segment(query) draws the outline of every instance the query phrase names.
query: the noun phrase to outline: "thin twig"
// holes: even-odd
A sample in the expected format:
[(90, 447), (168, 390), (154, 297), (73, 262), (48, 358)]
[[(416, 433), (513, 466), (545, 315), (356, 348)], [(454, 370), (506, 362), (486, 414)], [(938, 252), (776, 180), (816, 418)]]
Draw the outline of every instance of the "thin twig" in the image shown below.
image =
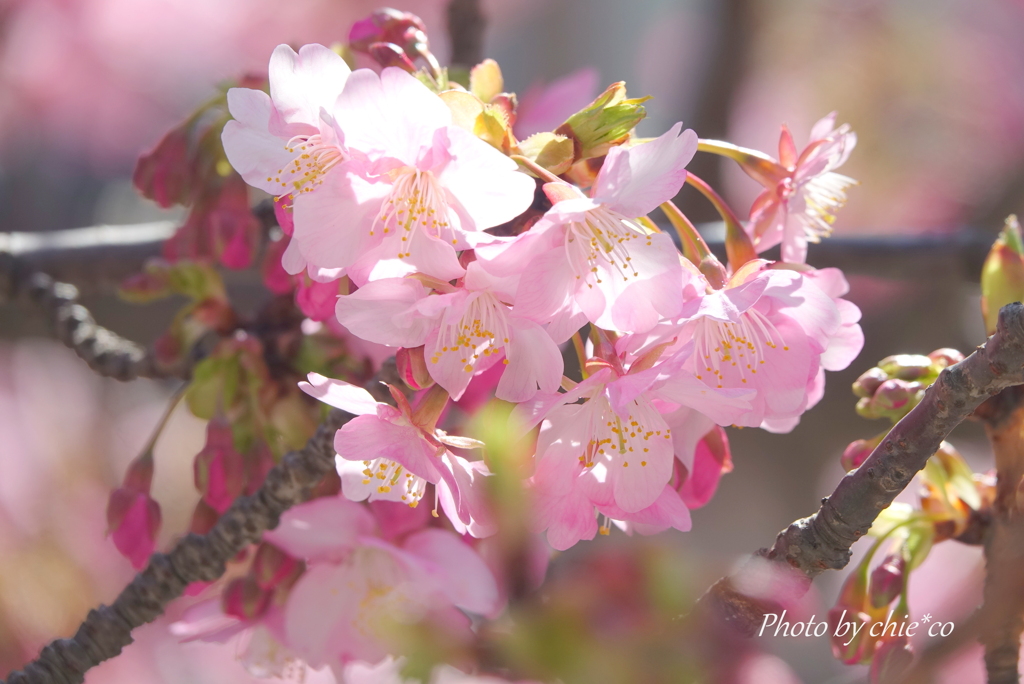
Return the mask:
[[(276, 528), (282, 512), (309, 499), (311, 491), (335, 465), (334, 435), (353, 417), (344, 411), (333, 410), (301, 450), (290, 452), (268, 473), (262, 486), (254, 495), (238, 497), (206, 535), (188, 534), (167, 553), (153, 553), (146, 568), (137, 575), (112, 604), (91, 611), (73, 638), (53, 641), (43, 649), (37, 659), (8, 677), (6, 684), (79, 684), (88, 670), (102, 662), (118, 655), (123, 647), (132, 643), (132, 630), (159, 617), (168, 603), (181, 595), (189, 583), (214, 581), (224, 574), (228, 562), (247, 546), (258, 541), (264, 531)], [(393, 357), (364, 387), (381, 402), (390, 399), (383, 383), (400, 384)]]
[(207, 535), (190, 534), (180, 540), (170, 552), (153, 554), (146, 568), (136, 576), (111, 605), (92, 610), (73, 638), (56, 640), (44, 648), (37, 659), (8, 677), (7, 684), (75, 684), (83, 682), (86, 671), (102, 662), (118, 655), (124, 646), (132, 643), (131, 630), (159, 618), (168, 602), (180, 596), (189, 583), (216, 580), (225, 572), (227, 562), (247, 546), (259, 540), (263, 532), (276, 527), (283, 512), (308, 498), (310, 490), (334, 467), (334, 435), (352, 416), (334, 409), (303, 449), (288, 454), (269, 472), (261, 489), (253, 495), (240, 497), (221, 517)]
[(158, 364), (153, 354), (139, 345), (97, 324), (89, 310), (78, 303), (79, 292), (75, 286), (53, 280), (50, 276), (32, 269), (18, 258), (8, 253), (0, 252), (0, 302), (16, 299), (23, 294), (48, 314), (59, 340), (72, 350), (100, 375), (126, 381), (142, 377), (147, 378), (188, 377), (190, 368), (188, 363), (172, 366)]
[[(936, 450), (943, 439), (987, 398), (1008, 387), (1024, 383), (1024, 305), (1015, 302), (1001, 309), (996, 333), (964, 361), (944, 370), (919, 404), (897, 424), (861, 467), (845, 476), (830, 496), (823, 499), (819, 510), (809, 517), (796, 521), (781, 532), (771, 548), (760, 550), (757, 555), (787, 568), (795, 569), (808, 586), (811, 580), (825, 570), (844, 568), (850, 560), (852, 545), (867, 533), (880, 511), (889, 506)], [(735, 588), (729, 578), (723, 578), (708, 590), (697, 605), (702, 612), (710, 610), (724, 619), (742, 634), (752, 635), (774, 606), (768, 601), (747, 597)]]

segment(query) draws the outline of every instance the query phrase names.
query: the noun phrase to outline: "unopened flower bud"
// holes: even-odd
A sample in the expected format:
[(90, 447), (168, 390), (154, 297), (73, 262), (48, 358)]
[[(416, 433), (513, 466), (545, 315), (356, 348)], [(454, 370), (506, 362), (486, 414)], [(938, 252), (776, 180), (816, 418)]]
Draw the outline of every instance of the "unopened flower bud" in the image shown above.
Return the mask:
[(857, 397), (868, 398), (872, 397), (880, 385), (884, 382), (889, 379), (888, 374), (880, 368), (874, 367), (864, 372), (853, 384), (853, 392)]
[(981, 277), (981, 285), (982, 293), (981, 306), (987, 334), (995, 333), (1000, 308), (1009, 303), (1024, 300), (1024, 242), (1016, 215), (1012, 215), (1007, 218), (1003, 229), (991, 249), (983, 266)]
[(383, 8), (375, 11), (368, 17), (354, 23), (349, 34), (349, 46), (352, 50), (368, 53), (373, 44), (382, 43), (392, 43), (407, 50), (409, 46), (422, 44), (425, 49), (427, 43), (426, 26), (417, 15), (389, 8)]
[(236, 579), (227, 585), (222, 594), (222, 609), (225, 614), (233, 616), (244, 621), (254, 620), (264, 613), (269, 606), (272, 594), (258, 585), (252, 574)]
[(434, 380), (429, 374), (424, 355), (424, 346), (412, 348), (400, 348), (396, 353), (396, 363), (398, 372), (404, 383), (414, 390), (420, 390), (429, 388), (434, 385)]
[(263, 541), (258, 548), (251, 568), (251, 572), (258, 586), (263, 589), (268, 590), (273, 589), (293, 572), (295, 571), (299, 564), (297, 560), (275, 546)]
[(897, 637), (890, 639), (886, 639), (877, 644), (871, 661), (870, 674), (870, 683), (875, 684), (885, 684), (891, 682), (901, 681), (901, 676), (913, 662), (913, 650), (907, 637)]
[(625, 82), (618, 82), (611, 85), (589, 105), (571, 116), (553, 132), (573, 139), (577, 160), (603, 156), (613, 146), (625, 142), (633, 129), (646, 115), (646, 110), (642, 105), (649, 97), (627, 99)]
[(167, 208), (177, 204), (186, 204), (189, 200), (190, 177), (192, 172), (189, 156), (189, 133), (187, 129), (180, 126), (169, 131), (161, 141), (149, 152), (140, 157), (133, 172), (133, 185), (143, 196), (156, 202), (162, 207)]
[(433, 431), (442, 413), (448, 405), (449, 395), (447, 391), (439, 385), (434, 385), (421, 396), (412, 414), (413, 423), (427, 430)]
[(872, 620), (870, 616), (865, 613), (838, 606), (828, 612), (829, 632), (833, 654), (836, 659), (845, 664), (850, 665), (861, 663), (865, 658), (866, 653), (870, 651), (873, 642), (870, 637), (868, 627)]
[(202, 535), (207, 534), (213, 527), (221, 515), (208, 504), (201, 499), (197, 503), (192, 515), (189, 527), (189, 532)]
[(916, 380), (928, 376), (932, 373), (932, 359), (927, 356), (916, 354), (899, 354), (884, 358), (877, 366), (888, 374), (889, 378), (896, 378), (902, 380)]
[(845, 470), (851, 471), (858, 467), (865, 461), (875, 448), (876, 443), (863, 439), (859, 439), (850, 443), (844, 451), (841, 457), (841, 464)]
[(933, 366), (936, 371), (940, 371), (945, 368), (956, 364), (964, 360), (965, 356), (958, 350), (950, 348), (943, 348), (933, 351), (928, 356), (933, 360)]
[(901, 550), (886, 557), (882, 564), (876, 567), (870, 575), (869, 596), (873, 607), (878, 608), (889, 605), (903, 590), (906, 581), (905, 570), (906, 562)]
[(872, 399), (873, 404), (880, 410), (885, 413), (897, 412), (906, 407), (914, 395), (914, 386), (906, 381), (897, 379), (891, 379), (882, 383), (876, 391)]
[(235, 450), (231, 428), (226, 422), (215, 418), (209, 422), (207, 429), (207, 443), (194, 460), (194, 473), (195, 485), (202, 495), (204, 501), (219, 513), (223, 513), (242, 492), (245, 485), (245, 466), (243, 457)]
[(131, 561), (134, 568), (139, 569), (143, 567), (154, 550), (157, 536), (161, 523), (161, 513), (159, 505), (146, 492), (125, 488), (120, 488), (113, 491), (108, 502), (107, 512), (108, 530), (118, 551)]
[(382, 67), (398, 67), (410, 73), (415, 73), (416, 67), (399, 45), (383, 42), (370, 45), (367, 51)]

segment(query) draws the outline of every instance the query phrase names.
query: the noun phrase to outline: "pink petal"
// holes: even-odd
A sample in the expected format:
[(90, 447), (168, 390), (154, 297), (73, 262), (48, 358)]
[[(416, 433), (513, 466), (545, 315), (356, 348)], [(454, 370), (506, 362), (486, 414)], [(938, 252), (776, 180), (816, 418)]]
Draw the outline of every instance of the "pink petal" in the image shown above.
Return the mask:
[(273, 180), (293, 159), (295, 155), (287, 150), (286, 139), (270, 132), (272, 126), (282, 127), (279, 116), (269, 96), (261, 91), (242, 88), (231, 88), (227, 95), (228, 107), (234, 119), (225, 124), (222, 136), (224, 151), (230, 164), (248, 184), (275, 195), (280, 193), (280, 183)]
[(367, 69), (359, 69), (351, 75), (332, 112), (340, 129), (345, 132), (347, 146), (374, 158), (385, 157), (393, 158), (408, 166), (416, 166), (422, 153), (431, 146), (435, 130), (451, 124), (451, 112), (441, 99), (415, 78), (401, 69), (391, 67), (383, 70), (380, 76)]
[(363, 415), (352, 419), (336, 433), (334, 445), (337, 455), (347, 460), (360, 462), (380, 458), (385, 458), (403, 466), (413, 474), (423, 478), (432, 483), (437, 483), (445, 474), (446, 469), (439, 464), (436, 455), (436, 448), (424, 439), (420, 430), (415, 427), (395, 424), (377, 416)]
[(681, 131), (682, 123), (677, 123), (669, 131), (652, 141), (627, 148), (621, 146), (615, 147), (609, 152), (595, 184), (593, 199), (597, 202), (604, 204), (630, 218), (645, 216), (663, 202), (673, 198), (680, 190), (686, 179), (685, 167), (697, 151), (697, 135), (691, 130)]
[(293, 211), (295, 228), (292, 240), (307, 261), (326, 268), (344, 268), (350, 266), (362, 254), (381, 241), (381, 234), (371, 235), (374, 220), (384, 199), (391, 190), (387, 183), (372, 183), (362, 178), (358, 172), (362, 167), (355, 162), (345, 162), (335, 167), (324, 178), (324, 182), (312, 192), (299, 194), (294, 200)]
[(342, 91), (351, 72), (344, 60), (336, 53), (321, 45), (312, 44), (303, 46), (297, 54), (287, 45), (279, 45), (272, 54), (269, 67), (269, 77), (271, 98), (285, 121), (302, 123), (319, 126), (321, 108), (331, 110)]
[(473, 613), (492, 617), (500, 608), (499, 592), (494, 576), (483, 560), (472, 548), (451, 532), (438, 529), (427, 529), (412, 535), (402, 544), (402, 548), (423, 560), (428, 573), (436, 582), (445, 595), (458, 607)]
[(533, 202), (536, 185), (532, 178), (519, 170), (516, 163), (493, 147), (470, 133), (452, 125), (447, 129), (448, 141), (448, 151), (452, 158), (444, 167), (438, 177), (441, 183), (452, 194), (472, 220), (472, 224), (463, 226), (466, 231), (482, 230), (508, 222), (525, 211)]
[(588, 292), (600, 291), (606, 304), (599, 312), (596, 308), (588, 311), (578, 295), (585, 290), (581, 287), (577, 292), (577, 300), (592, 322), (603, 328), (625, 332), (644, 333), (654, 328), (661, 319), (677, 317), (682, 307), (682, 282), (683, 272), (678, 251), (668, 236), (664, 234), (650, 235), (648, 241), (636, 240), (629, 246), (630, 265), (638, 275), (632, 276), (627, 280), (618, 272), (606, 271), (602, 275), (601, 282)]
[[(340, 660), (340, 643), (345, 641), (338, 637), (354, 631), (352, 625), (358, 614), (360, 602), (364, 599), (367, 587), (357, 570), (347, 565), (315, 564), (308, 568), (289, 593), (285, 611), (285, 632), (287, 640), (297, 655), (315, 668)], [(351, 643), (346, 644), (351, 649), (355, 644)]]
[(308, 373), (308, 382), (300, 382), (299, 387), (307, 394), (327, 404), (355, 415), (377, 414), (378, 402), (364, 389), (340, 380), (333, 379), (314, 373)]
[(541, 327), (531, 321), (520, 318), (511, 318), (510, 344), (506, 347), (507, 365), (497, 387), (496, 398), (516, 403), (531, 399), (539, 391), (548, 394), (556, 393), (560, 384), (564, 367), (562, 355), (555, 343)]
[(372, 533), (374, 526), (373, 518), (365, 507), (338, 497), (323, 497), (295, 507), (285, 512), (278, 527), (265, 533), (263, 539), (296, 558), (314, 561), (339, 561), (345, 558), (356, 544), (357, 537)]
[(429, 296), (429, 290), (415, 279), (398, 278), (373, 281), (363, 286), (353, 294), (339, 297), (336, 307), (337, 318), (351, 333), (367, 341), (397, 347), (416, 347), (425, 343), (428, 334), (436, 325), (436, 321), (420, 315), (416, 306), (419, 301)]

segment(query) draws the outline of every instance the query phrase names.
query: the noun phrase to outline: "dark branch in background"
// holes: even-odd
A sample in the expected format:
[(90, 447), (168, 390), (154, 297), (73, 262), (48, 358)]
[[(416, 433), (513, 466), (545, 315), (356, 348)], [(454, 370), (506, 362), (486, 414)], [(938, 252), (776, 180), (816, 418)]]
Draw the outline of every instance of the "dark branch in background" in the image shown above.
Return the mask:
[(46, 312), (60, 341), (73, 351), (100, 375), (124, 381), (142, 378), (188, 377), (189, 367), (164, 367), (157, 363), (153, 354), (139, 345), (97, 324), (88, 309), (78, 303), (79, 291), (74, 285), (54, 281), (50, 276), (35, 270), (15, 256), (0, 251), (0, 302), (13, 300), (23, 295)]
[(90, 668), (119, 654), (124, 646), (132, 643), (131, 630), (159, 618), (168, 603), (181, 595), (188, 584), (200, 581), (215, 581), (225, 572), (227, 563), (248, 545), (257, 542), (264, 531), (276, 527), (283, 512), (308, 498), (311, 490), (334, 466), (334, 435), (350, 418), (349, 414), (334, 409), (303, 449), (288, 454), (269, 472), (261, 489), (253, 495), (238, 498), (205, 536), (190, 534), (179, 541), (169, 553), (154, 553), (147, 566), (121, 593), (111, 605), (92, 610), (73, 638), (56, 640), (44, 648), (37, 659), (8, 677), (7, 684), (79, 684)]
[[(759, 551), (758, 556), (798, 571), (808, 583), (822, 571), (845, 568), (850, 558), (852, 545), (867, 533), (880, 511), (889, 506), (936, 450), (943, 439), (984, 401), (1005, 388), (1024, 383), (1024, 305), (1016, 302), (1001, 309), (997, 331), (986, 343), (962, 362), (944, 370), (918, 406), (900, 421), (860, 468), (846, 475), (816, 513), (793, 523), (779, 534), (773, 546)], [(722, 578), (699, 601), (700, 610), (715, 613), (742, 634), (752, 635), (762, 623), (765, 612), (775, 612), (774, 605), (744, 595), (734, 587), (730, 578)]]
[(447, 9), (448, 32), (451, 43), (450, 65), (456, 68), (469, 69), (484, 59), (483, 43), (486, 19), (481, 8), (480, 0), (450, 0)]
[[(13, 254), (26, 264), (52, 275), (59, 280), (75, 283), (83, 294), (97, 295), (113, 293), (124, 279), (139, 272), (147, 259), (159, 255), (162, 243), (173, 233), (176, 225), (168, 221), (126, 226), (100, 226), (39, 233), (0, 233), (0, 254)], [(913, 236), (835, 237), (810, 246), (810, 260), (817, 268), (836, 267), (851, 275), (863, 275), (900, 280), (931, 281), (956, 278), (974, 283), (992, 243), (991, 235), (979, 230), (965, 228), (956, 232)], [(697, 225), (714, 253), (724, 260), (725, 253), (721, 222)], [(258, 285), (260, 276), (257, 271), (228, 272), (229, 281)], [(777, 251), (768, 250), (764, 258), (778, 258)]]
[[(750, 0), (721, 0), (715, 4), (717, 30), (714, 39), (714, 49), (704, 74), (694, 116), (688, 121), (684, 120), (685, 127), (692, 128), (702, 138), (728, 140), (729, 134), (728, 127), (736, 93), (742, 83), (754, 39), (754, 3)], [(716, 155), (699, 153), (688, 166), (692, 172), (716, 188), (721, 188), (722, 166), (727, 161)], [(719, 217), (712, 206), (697, 195), (693, 188), (684, 188), (676, 198), (693, 221), (705, 221)]]

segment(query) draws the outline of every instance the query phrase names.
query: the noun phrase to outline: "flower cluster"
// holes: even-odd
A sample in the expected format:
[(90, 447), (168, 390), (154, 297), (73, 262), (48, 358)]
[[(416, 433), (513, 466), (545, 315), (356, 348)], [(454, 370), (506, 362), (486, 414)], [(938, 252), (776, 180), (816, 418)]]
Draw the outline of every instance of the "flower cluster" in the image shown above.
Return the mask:
[[(632, 535), (691, 529), (691, 511), (707, 503), (732, 463), (726, 425), (789, 432), (823, 396), (826, 371), (846, 368), (863, 346), (858, 308), (843, 298), (849, 288), (841, 272), (806, 265), (807, 243), (826, 235), (852, 181), (836, 173), (856, 138), (831, 116), (816, 125), (802, 154), (785, 128), (778, 158), (705, 139), (678, 123), (654, 139), (637, 136), (646, 98), (628, 98), (623, 82), (573, 103), (590, 78), (574, 77), (531, 99), (536, 112), (505, 91), (499, 65), (486, 59), (457, 84), (432, 56), (421, 20), (388, 9), (355, 25), (348, 49), (279, 46), (272, 54), (265, 89), (238, 87), (226, 91), (221, 151), (236, 177), (272, 197), (279, 231), (270, 231), (262, 259), (264, 283), (278, 298), (252, 323), (240, 324), (210, 266), (155, 265), (126, 290), (138, 298), (175, 291), (192, 297), (165, 346), (179, 359), (213, 330), (222, 340), (198, 367), (186, 397), (194, 414), (213, 421), (194, 470), (201, 500), (192, 529), (202, 531), (241, 493), (253, 491), (274, 459), (312, 433), (316, 413), (331, 406), (355, 416), (336, 433), (337, 474), (315, 490), (311, 502), (291, 511), (246, 562), (250, 568), (222, 592), (221, 606), (201, 607), (176, 627), (182, 635), (218, 641), (244, 631), (250, 670), (280, 676), (298, 661), (355, 682), (369, 672), (397, 680), (404, 633), (414, 625), (435, 627), (457, 646), (470, 628), (466, 613), (489, 618), (501, 612), (507, 590), (489, 538), (501, 537), (503, 516), (495, 493), (514, 479), (531, 537), (524, 545), (530, 577), (542, 578), (548, 554), (618, 528)], [(698, 150), (730, 156), (766, 188), (745, 221), (687, 167)], [(514, 405), (506, 432), (527, 445), (525, 463), (497, 467), (494, 454), (506, 446), (465, 436), (470, 420), (492, 397)], [(724, 264), (673, 202), (685, 182), (695, 186), (719, 209), (728, 226)], [(132, 498), (111, 509), (119, 545), (138, 562), (153, 543), (132, 544), (131, 531), (155, 527), (147, 486), (126, 487)], [(387, 386), (383, 402), (363, 386), (383, 359), (394, 354), (400, 379)], [(165, 188), (154, 171), (149, 193), (178, 197), (177, 186)], [(377, 61), (375, 68), (351, 68), (351, 50)], [(781, 262), (757, 254), (782, 243)], [(537, 132), (528, 121), (553, 121)], [(251, 329), (279, 333), (249, 337)]]
[[(341, 56), (314, 44), (297, 52), (281, 45), (270, 59), (270, 93), (237, 88), (227, 93), (233, 120), (224, 129), (224, 151), (242, 177), (290, 209), (293, 226), (282, 259), (285, 270), (325, 284), (347, 277), (347, 293), (336, 296), (336, 320), (357, 338), (414, 354), (431, 391), (431, 418), (419, 418), (402, 393), (391, 388), (400, 408), (378, 403), (346, 382), (313, 376), (305, 391), (358, 417), (337, 434), (344, 495), (355, 500), (382, 498), (417, 505), (430, 484), (455, 528), (481, 537), (491, 533), (482, 488), (487, 465), (454, 455), (447, 446), (465, 446), (433, 428), (446, 400), (459, 401), (475, 378), (493, 383), (496, 398), (519, 404), (526, 428), (541, 424), (531, 485), (538, 503), (535, 523), (560, 550), (609, 528), (609, 522), (643, 533), (690, 526), (689, 510), (679, 490), (693, 472), (696, 447), (718, 424), (789, 431), (822, 396), (825, 370), (845, 369), (863, 346), (856, 307), (841, 298), (849, 287), (836, 269), (813, 270), (796, 250), (793, 262), (749, 261), (722, 266), (709, 252), (697, 263), (686, 258), (647, 215), (672, 200), (687, 179), (686, 167), (699, 147), (697, 135), (678, 124), (652, 141), (627, 135), (607, 149), (590, 183), (557, 176), (513, 138), (508, 155), (479, 134), (487, 102), (467, 125), (463, 97), (476, 97), (453, 85), (432, 87), (399, 67), (350, 71)], [(797, 159), (787, 130), (776, 172), (797, 189), (775, 202), (776, 224), (795, 213), (791, 198), (821, 208), (821, 189), (852, 146), (852, 134), (818, 124), (808, 150)], [(604, 96), (572, 119), (581, 135), (604, 133), (595, 121), (636, 116), (640, 100), (626, 108)], [(749, 227), (757, 250), (779, 243), (763, 220), (768, 200), (757, 201)], [(575, 339), (582, 382), (567, 379), (559, 344)], [(537, 202), (548, 208), (529, 225), (498, 232)], [(684, 238), (702, 243), (695, 231)]]

